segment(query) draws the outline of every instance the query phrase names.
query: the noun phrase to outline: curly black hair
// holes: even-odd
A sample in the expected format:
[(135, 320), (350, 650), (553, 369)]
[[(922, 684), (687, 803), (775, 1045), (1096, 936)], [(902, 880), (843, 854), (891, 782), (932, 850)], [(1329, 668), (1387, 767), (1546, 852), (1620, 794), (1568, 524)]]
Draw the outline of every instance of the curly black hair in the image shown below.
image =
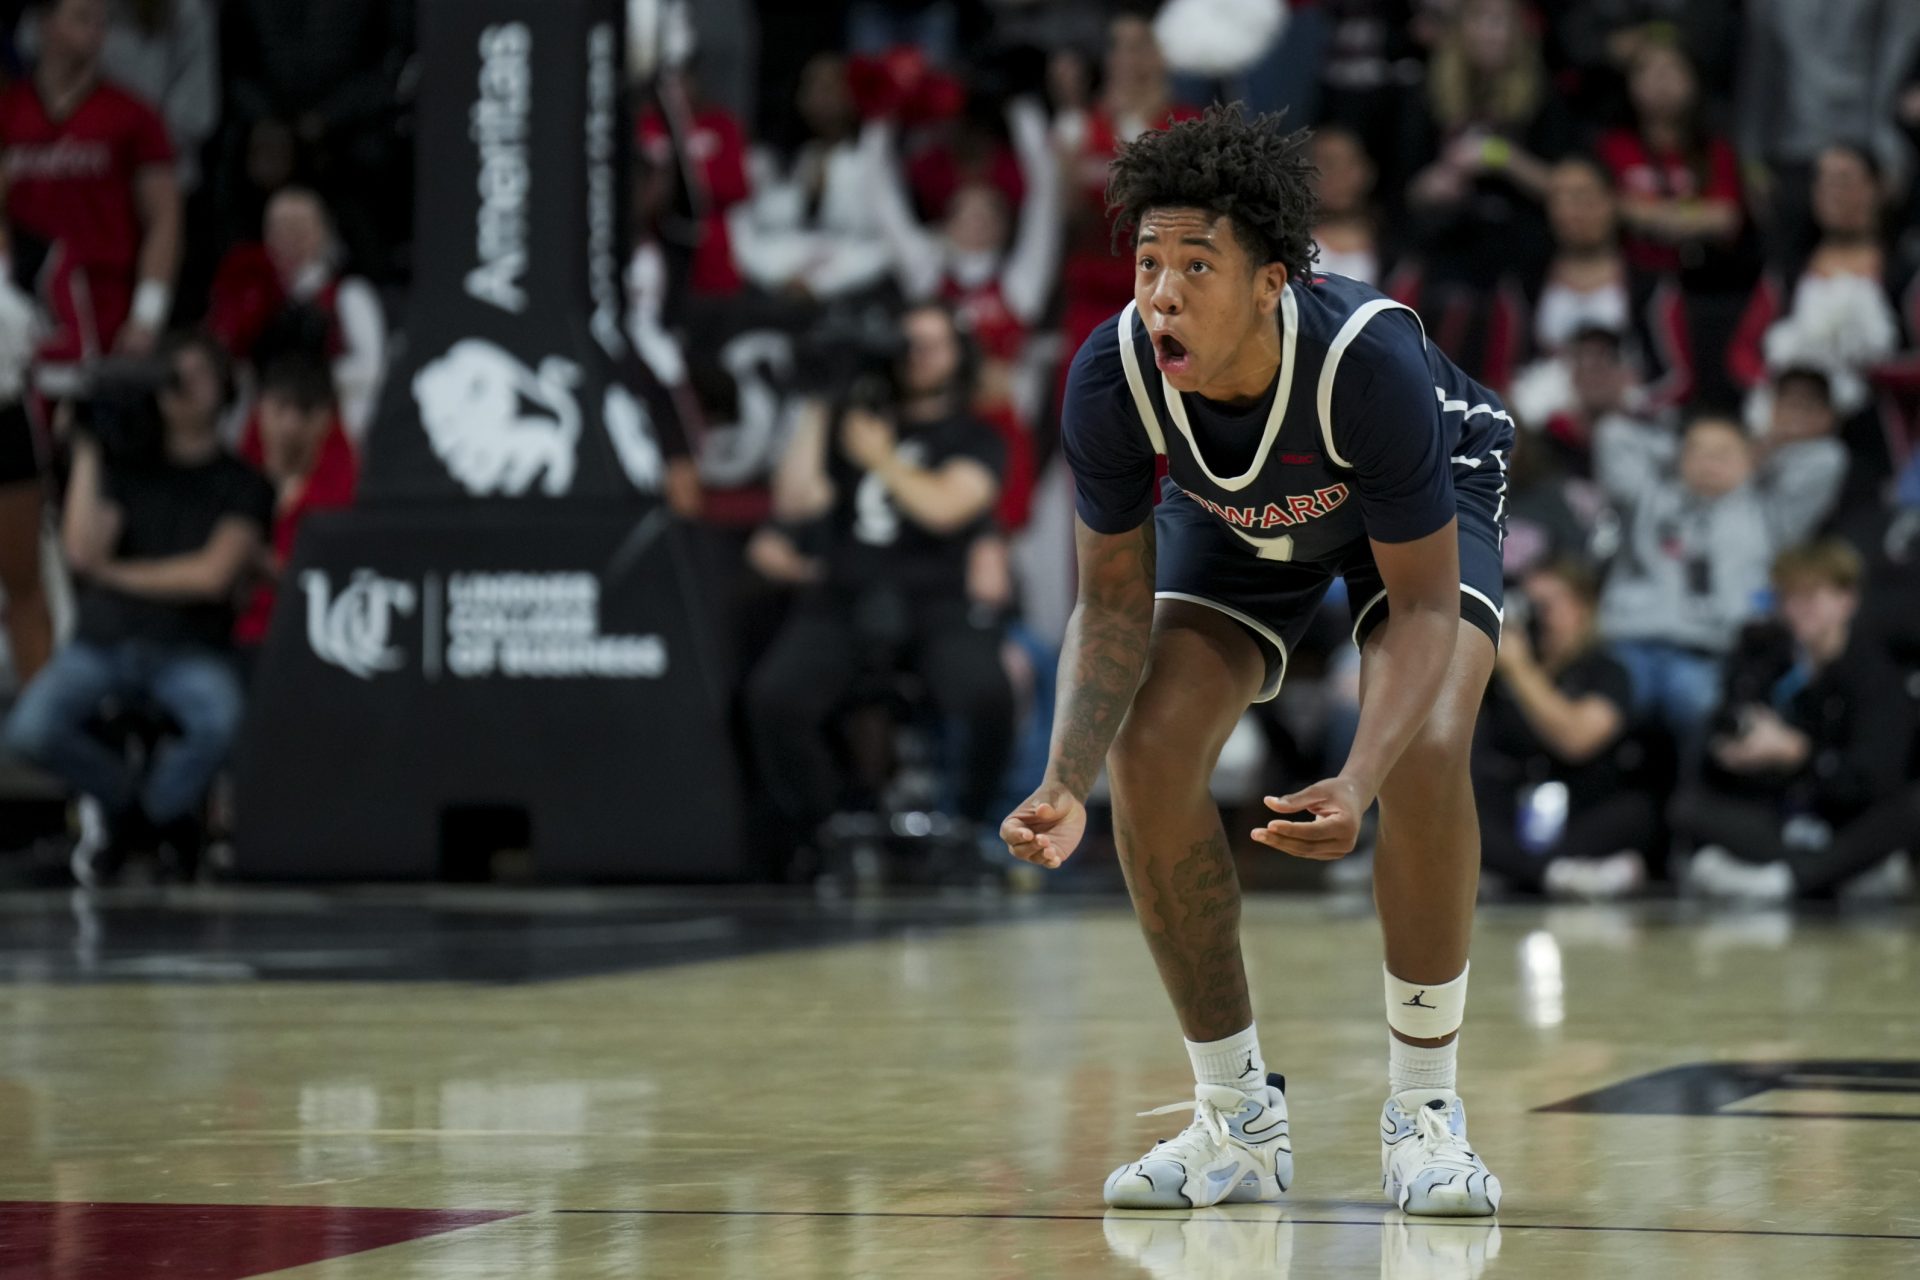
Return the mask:
[(1229, 218), (1236, 236), (1257, 264), (1280, 262), (1296, 277), (1305, 277), (1318, 255), (1312, 232), (1318, 215), (1311, 178), (1315, 171), (1306, 149), (1311, 130), (1284, 128), (1284, 112), (1248, 116), (1238, 104), (1210, 107), (1201, 117), (1147, 132), (1122, 148), (1111, 166), (1107, 195), (1108, 206), (1120, 215), (1114, 230), (1114, 244), (1133, 236), (1143, 215), (1151, 208), (1191, 207)]

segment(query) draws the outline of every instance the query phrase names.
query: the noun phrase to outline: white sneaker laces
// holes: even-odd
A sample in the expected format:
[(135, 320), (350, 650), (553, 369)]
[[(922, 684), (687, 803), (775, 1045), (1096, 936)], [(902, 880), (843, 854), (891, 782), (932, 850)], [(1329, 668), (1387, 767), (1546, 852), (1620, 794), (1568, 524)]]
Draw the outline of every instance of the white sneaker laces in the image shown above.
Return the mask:
[(1466, 1140), (1452, 1131), (1448, 1122), (1449, 1110), (1421, 1105), (1415, 1115), (1416, 1140), (1420, 1145), (1424, 1156), (1423, 1165), (1429, 1167), (1437, 1165), (1465, 1172), (1477, 1171), (1479, 1164)]
[(1168, 1156), (1202, 1159), (1211, 1156), (1218, 1147), (1232, 1140), (1227, 1118), (1244, 1107), (1250, 1097), (1239, 1090), (1224, 1086), (1199, 1085), (1194, 1100), (1185, 1100), (1138, 1113), (1142, 1117), (1177, 1113), (1190, 1108), (1194, 1114), (1193, 1123), (1179, 1135), (1156, 1146), (1145, 1158)]

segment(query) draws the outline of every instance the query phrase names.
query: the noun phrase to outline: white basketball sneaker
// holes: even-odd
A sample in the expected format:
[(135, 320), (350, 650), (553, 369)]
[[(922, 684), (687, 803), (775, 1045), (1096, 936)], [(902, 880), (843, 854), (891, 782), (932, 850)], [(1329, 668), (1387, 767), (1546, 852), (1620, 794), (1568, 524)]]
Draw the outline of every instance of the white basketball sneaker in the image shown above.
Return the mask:
[(1464, 1105), (1455, 1091), (1416, 1089), (1392, 1095), (1386, 1101), (1381, 1118), (1383, 1186), (1390, 1200), (1408, 1214), (1438, 1216), (1487, 1216), (1496, 1213), (1501, 1197), (1501, 1184), (1467, 1142)]
[(1262, 1092), (1250, 1095), (1230, 1086), (1197, 1085), (1193, 1104), (1181, 1102), (1139, 1113), (1143, 1116), (1176, 1113), (1192, 1105), (1193, 1122), (1177, 1137), (1160, 1142), (1140, 1159), (1117, 1168), (1106, 1181), (1103, 1195), (1109, 1207), (1141, 1209), (1193, 1209), (1225, 1202), (1252, 1202), (1276, 1198), (1292, 1184), (1293, 1164), (1282, 1077), (1271, 1073)]

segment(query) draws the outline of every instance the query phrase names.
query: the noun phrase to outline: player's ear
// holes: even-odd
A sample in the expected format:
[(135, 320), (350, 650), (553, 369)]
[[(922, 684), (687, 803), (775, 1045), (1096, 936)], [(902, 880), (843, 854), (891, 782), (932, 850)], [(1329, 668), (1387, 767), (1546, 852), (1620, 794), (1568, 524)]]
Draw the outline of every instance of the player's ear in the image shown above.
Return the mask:
[(1256, 268), (1254, 285), (1257, 305), (1261, 314), (1272, 315), (1278, 306), (1288, 275), (1287, 268), (1283, 263), (1273, 262)]

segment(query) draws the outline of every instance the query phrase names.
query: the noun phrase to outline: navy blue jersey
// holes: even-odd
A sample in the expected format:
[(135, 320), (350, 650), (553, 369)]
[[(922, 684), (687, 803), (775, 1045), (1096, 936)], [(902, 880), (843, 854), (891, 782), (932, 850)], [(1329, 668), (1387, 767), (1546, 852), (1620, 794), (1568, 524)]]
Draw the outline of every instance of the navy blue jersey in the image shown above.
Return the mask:
[(1321, 275), (1285, 286), (1280, 305), (1281, 362), (1275, 382), (1261, 402), (1237, 411), (1169, 387), (1155, 367), (1152, 344), (1133, 304), (1097, 329), (1074, 358), (1062, 411), (1063, 448), (1076, 481), (1078, 514), (1091, 529), (1112, 534), (1137, 528), (1152, 512), (1156, 454), (1166, 454), (1171, 481), (1261, 559), (1333, 567), (1348, 561), (1356, 542), (1406, 542), (1432, 534), (1456, 516), (1455, 475), (1505, 472), (1514, 426), (1499, 401), (1426, 341), (1415, 313), (1362, 284), (1339, 276)]

